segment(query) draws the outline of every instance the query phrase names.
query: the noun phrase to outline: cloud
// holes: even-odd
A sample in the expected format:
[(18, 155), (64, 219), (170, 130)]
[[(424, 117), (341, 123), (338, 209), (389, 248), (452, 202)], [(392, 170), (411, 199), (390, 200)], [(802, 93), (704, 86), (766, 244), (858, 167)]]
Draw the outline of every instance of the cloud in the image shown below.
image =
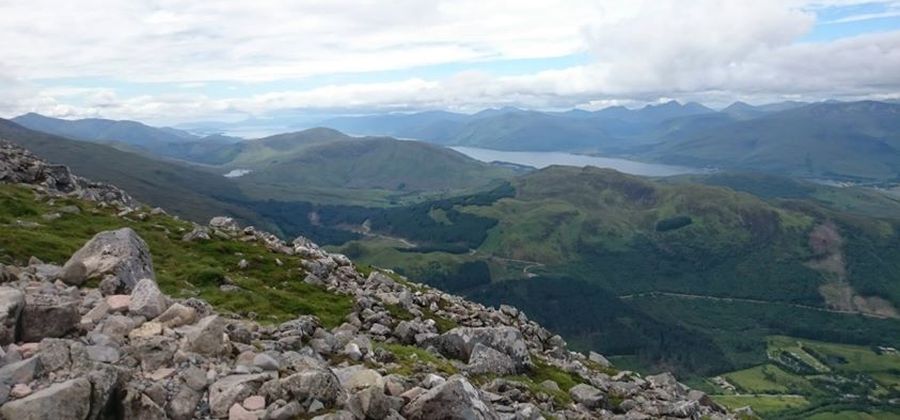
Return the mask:
[[(603, 104), (650, 103), (664, 97), (719, 103), (743, 100), (897, 97), (900, 85), (900, 31), (865, 35), (818, 43), (797, 42), (815, 26), (818, 12), (837, 7), (853, 7), (871, 3), (863, 0), (690, 0), (573, 0), (565, 2), (484, 0), (396, 1), (388, 3), (370, 0), (295, 1), (281, 0), (194, 2), (163, 0), (57, 2), (53, 0), (0, 0), (0, 35), (11, 48), (0, 49), (0, 115), (33, 110), (58, 115), (102, 116), (165, 122), (265, 114), (282, 110), (396, 110), (443, 109), (474, 111), (485, 107), (508, 105), (538, 108), (597, 107)], [(513, 75), (490, 72), (490, 63), (519, 59), (544, 59), (577, 55), (589, 55), (588, 63), (562, 68), (524, 71)], [(69, 78), (116, 81), (115, 85), (135, 83), (151, 86), (136, 93), (101, 84), (89, 88), (65, 85)], [(429, 76), (420, 69), (448, 63), (461, 70), (450, 76)], [(301, 88), (284, 88), (278, 81), (304, 79), (312, 81)], [(896, 10), (897, 1), (882, 2), (885, 11)], [(41, 87), (47, 79), (56, 81), (52, 87)], [(396, 77), (368, 77), (386, 72)], [(269, 86), (262, 93), (253, 86)]]

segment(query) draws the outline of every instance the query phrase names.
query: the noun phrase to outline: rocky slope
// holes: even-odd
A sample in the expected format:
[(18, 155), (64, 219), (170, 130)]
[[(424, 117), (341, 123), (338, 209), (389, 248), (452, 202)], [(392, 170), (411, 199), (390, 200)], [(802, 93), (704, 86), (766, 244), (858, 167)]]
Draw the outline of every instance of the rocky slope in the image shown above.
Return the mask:
[[(701, 392), (689, 390), (668, 374), (643, 377), (631, 372), (618, 372), (600, 355), (569, 352), (563, 339), (533, 322), (513, 307), (490, 308), (411, 282), (390, 272), (357, 268), (345, 255), (329, 254), (302, 237), (287, 244), (273, 235), (250, 227), (242, 228), (228, 218), (214, 218), (207, 227), (197, 225), (181, 239), (188, 242), (227, 241), (255, 243), (268, 249), (275, 261), (300, 261), (293, 281), (316, 285), (332, 293), (350, 297), (354, 304), (341, 325), (329, 329), (310, 314), (275, 325), (222, 313), (198, 298), (176, 299), (163, 294), (157, 285), (152, 256), (145, 241), (129, 227), (99, 233), (60, 266), (33, 259), (25, 266), (0, 266), (0, 415), (7, 419), (180, 419), (203, 418), (258, 419), (435, 419), (732, 418)], [(76, 197), (112, 209), (124, 220), (166, 216), (162, 210), (143, 207), (117, 188), (74, 177), (66, 167), (47, 164), (22, 149), (0, 141), (0, 182), (25, 185), (39, 201)]]

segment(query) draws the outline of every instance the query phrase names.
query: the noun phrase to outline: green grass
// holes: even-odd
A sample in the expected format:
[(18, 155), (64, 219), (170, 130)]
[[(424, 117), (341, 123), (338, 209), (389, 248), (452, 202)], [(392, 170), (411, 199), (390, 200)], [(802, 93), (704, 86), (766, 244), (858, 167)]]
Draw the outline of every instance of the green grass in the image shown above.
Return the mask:
[(872, 410), (871, 412), (843, 410), (845, 411), (829, 412), (823, 412), (814, 414), (808, 417), (809, 420), (896, 420), (900, 419), (900, 412), (893, 412), (877, 410)]
[(877, 354), (872, 347), (834, 343), (780, 336), (768, 337), (769, 349), (775, 351), (802, 347), (809, 356), (814, 358), (834, 371), (845, 374), (868, 373), (881, 373), (885, 375), (894, 375), (900, 373), (900, 354), (894, 353)]
[[(158, 283), (164, 292), (177, 297), (201, 297), (221, 310), (245, 316), (254, 313), (261, 322), (272, 323), (292, 319), (301, 314), (317, 315), (326, 326), (338, 326), (352, 307), (351, 299), (302, 282), (303, 274), (299, 268), (301, 260), (297, 257), (270, 253), (262, 244), (218, 239), (201, 242), (184, 243), (179, 238), (192, 227), (189, 223), (166, 216), (150, 216), (144, 221), (119, 218), (110, 210), (97, 208), (92, 203), (66, 199), (51, 203), (35, 201), (33, 193), (24, 188), (7, 185), (0, 185), (0, 237), (0, 262), (24, 264), (31, 255), (48, 262), (62, 264), (97, 232), (131, 226), (147, 243), (151, 252)], [(40, 216), (62, 206), (76, 204), (83, 210), (78, 215), (65, 214), (59, 219), (47, 221)], [(241, 290), (225, 293), (219, 289), (226, 276)], [(15, 225), (16, 220), (39, 223), (38, 227), (26, 228)], [(238, 262), (245, 258), (251, 265), (245, 270), (238, 269)], [(283, 267), (276, 264), (276, 257), (282, 261)]]
[[(313, 133), (325, 132), (324, 136), (333, 138), (323, 141), (316, 135), (305, 136), (308, 142), (265, 139), (258, 140), (241, 152), (228, 167), (253, 169), (252, 173), (237, 179), (245, 194), (255, 199), (306, 200), (321, 203), (345, 203), (379, 205), (397, 204), (453, 191), (458, 193), (485, 187), (499, 180), (509, 178), (514, 174), (512, 170), (483, 163), (446, 148), (421, 142), (379, 138), (350, 138), (328, 130), (314, 130)], [(304, 136), (302, 132), (277, 137)]]
[(786, 372), (777, 366), (769, 364), (751, 368), (722, 375), (731, 383), (744, 392), (758, 394), (788, 394), (807, 393), (812, 390), (812, 385), (803, 377)]
[(426, 366), (444, 374), (451, 375), (459, 372), (456, 368), (449, 360), (421, 348), (409, 345), (405, 345), (388, 343), (376, 343), (376, 346), (386, 350), (392, 353), (396, 356), (399, 367), (394, 372), (402, 375), (409, 376), (417, 372), (427, 371)]
[(712, 397), (715, 401), (732, 410), (743, 407), (749, 406), (753, 409), (755, 413), (765, 416), (789, 409), (803, 408), (810, 403), (805, 397), (796, 395), (713, 395)]
[[(439, 316), (427, 308), (423, 308), (422, 313), (422, 318), (433, 320), (438, 333), (443, 333), (459, 326), (456, 322), (450, 319)], [(386, 308), (393, 318), (399, 320), (411, 320), (415, 318), (411, 313), (398, 305), (388, 304), (387, 303)]]

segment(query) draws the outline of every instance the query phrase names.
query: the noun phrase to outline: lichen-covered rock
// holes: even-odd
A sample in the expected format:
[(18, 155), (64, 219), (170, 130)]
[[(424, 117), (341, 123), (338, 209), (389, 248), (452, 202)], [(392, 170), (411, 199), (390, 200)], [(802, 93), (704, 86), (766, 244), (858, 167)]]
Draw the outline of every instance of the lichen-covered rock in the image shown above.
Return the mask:
[(598, 389), (592, 386), (585, 384), (578, 384), (570, 389), (569, 393), (573, 400), (581, 404), (590, 409), (598, 408), (602, 406), (606, 400), (605, 395)]
[(338, 379), (330, 369), (326, 368), (315, 368), (300, 372), (282, 379), (280, 383), (281, 387), (295, 399), (302, 401), (309, 401), (316, 400), (322, 403), (327, 407), (332, 406), (344, 398), (344, 391)]
[(513, 327), (501, 326), (503, 327), (457, 327), (429, 341), (433, 345), (445, 356), (454, 358), (468, 362), (475, 347), (478, 343), (494, 349), (510, 357), (516, 365), (517, 371), (523, 371), (531, 365), (531, 360), (527, 345), (520, 330)]
[(24, 398), (9, 402), (0, 407), (0, 413), (5, 419), (26, 420), (84, 420), (90, 412), (91, 384), (86, 378), (79, 378), (52, 385), (34, 393)]
[(51, 338), (62, 337), (76, 328), (80, 321), (77, 302), (70, 297), (56, 294), (34, 293), (26, 295), (26, 303), (21, 315), (21, 340), (27, 342), (37, 342), (44, 338)]
[(508, 375), (516, 372), (516, 364), (509, 356), (493, 348), (484, 345), (477, 342), (470, 356), (466, 371), (474, 375), (483, 374)]
[(195, 325), (191, 329), (185, 336), (184, 347), (187, 351), (193, 352), (205, 355), (216, 355), (221, 354), (227, 351), (224, 345), (225, 321), (219, 315), (211, 315), (202, 319)]
[(498, 415), (482, 398), (478, 390), (463, 377), (455, 377), (421, 394), (403, 407), (402, 413), (408, 420), (425, 420), (434, 419), (457, 420), (476, 420), (499, 419)]
[(130, 228), (123, 228), (117, 230), (100, 232), (89, 241), (68, 260), (64, 268), (77, 264), (81, 264), (86, 268), (86, 278), (102, 278), (107, 284), (109, 289), (107, 294), (120, 293), (129, 293), (139, 280), (146, 278), (155, 279), (151, 256), (147, 244)]
[(134, 287), (132, 291), (128, 308), (130, 313), (134, 315), (144, 316), (147, 320), (155, 318), (161, 314), (167, 309), (168, 305), (166, 298), (159, 289), (155, 281), (148, 278), (143, 278)]

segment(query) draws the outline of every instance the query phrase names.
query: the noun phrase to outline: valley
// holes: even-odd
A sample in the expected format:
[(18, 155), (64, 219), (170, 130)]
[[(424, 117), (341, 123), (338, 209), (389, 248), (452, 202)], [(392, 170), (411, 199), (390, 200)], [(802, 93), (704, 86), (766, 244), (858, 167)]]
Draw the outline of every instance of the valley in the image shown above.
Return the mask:
[[(383, 137), (353, 137), (331, 129), (319, 128), (247, 141), (204, 143), (201, 148), (214, 152), (200, 160), (174, 146), (163, 153), (107, 141), (63, 138), (31, 131), (8, 123), (4, 136), (80, 169), (97, 179), (128, 184), (143, 201), (163, 204), (192, 221), (217, 211), (271, 229), (287, 238), (304, 235), (363, 264), (380, 267), (489, 305), (512, 304), (563, 336), (574, 349), (606, 353), (621, 368), (648, 373), (670, 370), (731, 408), (749, 405), (765, 418), (820, 417), (842, 413), (891, 413), (900, 394), (890, 359), (865, 355), (886, 368), (851, 374), (841, 363), (816, 353), (797, 353), (805, 362), (829, 372), (810, 373), (775, 356), (787, 339), (843, 351), (900, 347), (900, 199), (882, 190), (857, 185), (890, 185), (889, 181), (844, 180), (840, 186), (811, 182), (791, 173), (701, 169), (596, 156), (600, 149), (574, 149), (579, 153), (454, 147)], [(126, 165), (88, 163), (97, 156)], [(709, 111), (674, 118), (710, 118)], [(651, 117), (633, 117), (632, 123), (654, 121)]]

